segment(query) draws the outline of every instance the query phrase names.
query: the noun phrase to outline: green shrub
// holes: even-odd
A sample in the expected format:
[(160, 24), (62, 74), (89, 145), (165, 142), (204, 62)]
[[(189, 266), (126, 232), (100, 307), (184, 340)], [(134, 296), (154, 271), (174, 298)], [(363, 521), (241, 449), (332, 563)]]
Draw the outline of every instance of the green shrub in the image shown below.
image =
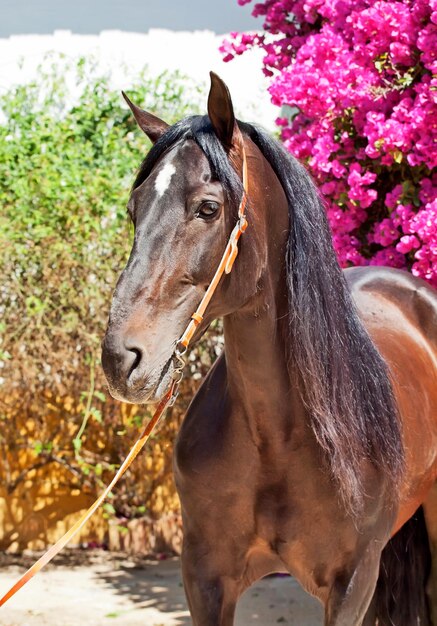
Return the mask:
[[(1, 260), (9, 280), (1, 294), (1, 304), (6, 310), (6, 344), (18, 340), (22, 351), (31, 351), (26, 364), (38, 367), (31, 370), (32, 382), (47, 380), (46, 372), (61, 381), (77, 368), (78, 354), (94, 352), (101, 339), (103, 310), (107, 307), (115, 276), (124, 263), (130, 244), (130, 235), (125, 206), (134, 173), (150, 146), (121, 100), (120, 94), (112, 91), (107, 77), (94, 76), (82, 59), (76, 69), (77, 87), (81, 92), (75, 104), (69, 106), (69, 94), (59, 66), (29, 85), (21, 86), (2, 97), (0, 105), (8, 120), (7, 125), (0, 126), (0, 202), (2, 207), (1, 238)], [(171, 123), (197, 108), (184, 99), (186, 79), (177, 74), (164, 74), (153, 80), (144, 73), (137, 84), (128, 89), (134, 99), (159, 113)], [(75, 343), (75, 358), (55, 360), (53, 353), (61, 354), (67, 343), (69, 351)], [(55, 371), (47, 372), (50, 365), (56, 366)]]
[[(125, 208), (134, 174), (150, 145), (136, 125), (120, 94), (111, 88), (109, 78), (98, 74), (89, 62), (82, 60), (75, 66), (54, 62), (49, 72), (41, 70), (36, 81), (13, 89), (0, 98), (0, 109), (8, 122), (0, 127), (0, 261), (5, 275), (0, 294), (1, 333), (0, 360), (3, 429), (0, 435), (2, 466), (9, 492), (13, 492), (31, 471), (53, 463), (62, 467), (71, 486), (85, 487), (91, 493), (121, 461), (148, 410), (123, 408), (107, 397), (99, 361), (101, 340), (105, 329), (112, 291), (130, 248), (132, 234)], [(179, 73), (165, 73), (154, 79), (144, 70), (136, 83), (125, 87), (134, 101), (171, 122), (198, 111), (201, 89)], [(138, 486), (135, 477), (126, 480), (114, 501), (114, 512), (130, 515), (157, 491), (154, 472)], [(194, 388), (190, 380), (182, 390), (180, 405), (173, 409), (171, 426), (165, 426), (161, 436), (164, 443), (175, 434), (182, 410)], [(204, 343), (197, 351), (203, 361), (196, 375), (205, 373), (215, 355), (216, 338), (210, 344)], [(160, 466), (161, 483), (170, 471), (169, 450)], [(160, 456), (169, 447), (156, 438)], [(72, 97), (68, 84), (73, 80), (78, 95)]]

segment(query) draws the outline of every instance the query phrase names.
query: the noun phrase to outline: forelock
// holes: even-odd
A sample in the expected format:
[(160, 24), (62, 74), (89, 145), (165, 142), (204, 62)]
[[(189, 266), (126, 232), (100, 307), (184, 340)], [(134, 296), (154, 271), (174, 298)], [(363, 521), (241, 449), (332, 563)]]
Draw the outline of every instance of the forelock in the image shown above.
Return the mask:
[(170, 149), (191, 139), (198, 145), (205, 155), (209, 163), (213, 179), (220, 181), (223, 187), (228, 202), (233, 210), (237, 209), (243, 193), (242, 183), (230, 162), (226, 152), (214, 131), (208, 116), (192, 116), (184, 119), (169, 128), (152, 147), (140, 167), (133, 185), (133, 190), (140, 186), (150, 174), (156, 164)]

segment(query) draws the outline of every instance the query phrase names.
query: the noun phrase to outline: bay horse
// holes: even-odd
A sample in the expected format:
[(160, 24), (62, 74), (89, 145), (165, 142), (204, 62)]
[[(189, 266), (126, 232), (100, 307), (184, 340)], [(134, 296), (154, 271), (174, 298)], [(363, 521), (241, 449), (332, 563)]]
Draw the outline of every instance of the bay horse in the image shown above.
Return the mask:
[(323, 205), (309, 174), (282, 146), (259, 127), (235, 120), (230, 94), (224, 82), (212, 72), (207, 115), (189, 117), (171, 126), (127, 100), (138, 123), (154, 145), (139, 169), (127, 207), (136, 230), (130, 258), (116, 285), (101, 358), (111, 393), (118, 399), (138, 403), (156, 402), (168, 390), (175, 365), (172, 358), (175, 345), (211, 280), (235, 221), (243, 192), (241, 176), (243, 146), (248, 163), (248, 225), (233, 272), (222, 279), (194, 338), (199, 339), (214, 319), (223, 318), (225, 347), (188, 409), (175, 447), (174, 472), (182, 508), (184, 533), (182, 565), (185, 590), (194, 626), (232, 626), (237, 599), (255, 580), (274, 572), (288, 572), (324, 604), (326, 626), (437, 625), (437, 361), (437, 296), (429, 285), (405, 272), (387, 268), (365, 267), (341, 270), (336, 259)]

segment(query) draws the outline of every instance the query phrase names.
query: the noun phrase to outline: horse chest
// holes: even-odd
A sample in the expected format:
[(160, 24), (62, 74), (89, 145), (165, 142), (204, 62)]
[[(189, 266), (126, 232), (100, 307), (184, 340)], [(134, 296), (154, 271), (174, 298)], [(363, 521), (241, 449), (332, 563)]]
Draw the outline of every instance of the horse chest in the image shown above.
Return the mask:
[(237, 411), (223, 412), (219, 428), (216, 418), (210, 414), (207, 420), (201, 417), (200, 407), (197, 403), (190, 411), (178, 439), (175, 452), (175, 478), (183, 506), (197, 518), (201, 509), (204, 515), (221, 517), (224, 511), (237, 522), (250, 525), (252, 533), (273, 544), (279, 536), (289, 539), (301, 531), (302, 519), (307, 519), (309, 529), (316, 518), (328, 516), (338, 520), (338, 498), (333, 485), (321, 467), (320, 450), (315, 446), (309, 445), (299, 436), (286, 440), (276, 432), (270, 436), (266, 433), (255, 441), (241, 414)]

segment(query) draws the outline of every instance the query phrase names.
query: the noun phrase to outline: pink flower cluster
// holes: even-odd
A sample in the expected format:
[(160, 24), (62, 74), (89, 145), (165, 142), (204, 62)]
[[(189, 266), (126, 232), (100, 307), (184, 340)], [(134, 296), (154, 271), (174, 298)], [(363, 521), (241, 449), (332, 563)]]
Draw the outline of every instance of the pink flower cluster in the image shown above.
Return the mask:
[[(437, 287), (437, 0), (267, 0), (254, 5), (253, 15), (264, 17), (264, 32), (235, 34), (221, 46), (226, 61), (255, 46), (264, 49), (264, 72), (272, 77), (270, 91), (274, 103), (283, 108), (279, 123), (284, 144), (294, 155), (307, 163), (325, 198), (335, 246), (342, 265), (386, 265), (408, 269)], [(242, 6), (252, 0), (237, 0)]]

